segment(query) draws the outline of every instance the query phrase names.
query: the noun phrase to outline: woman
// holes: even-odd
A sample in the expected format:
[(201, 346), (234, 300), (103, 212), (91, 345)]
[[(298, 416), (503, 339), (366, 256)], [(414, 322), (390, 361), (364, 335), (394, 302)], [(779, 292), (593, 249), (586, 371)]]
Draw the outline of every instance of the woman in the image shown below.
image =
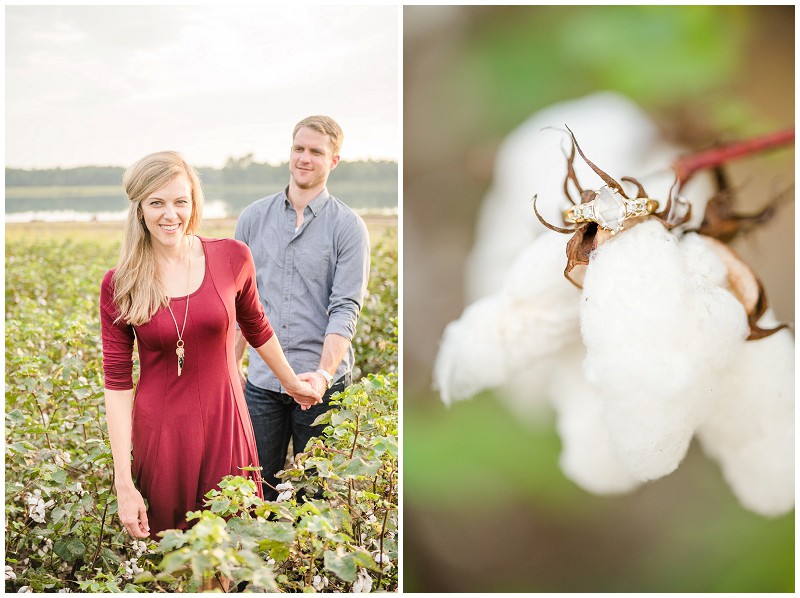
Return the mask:
[[(312, 405), (322, 400), (303, 377), (298, 377), (287, 362), (259, 301), (252, 258), (246, 245), (232, 239), (208, 239), (195, 236), (201, 218), (203, 195), (197, 174), (176, 152), (159, 152), (147, 156), (126, 170), (123, 181), (130, 203), (119, 263), (104, 276), (101, 289), (101, 311), (106, 414), (112, 450), (119, 516), (128, 533), (135, 538), (153, 537), (163, 529), (186, 528), (185, 512), (202, 508), (204, 495), (226, 475), (249, 475), (260, 482), (258, 474), (240, 468), (259, 465), (255, 440), (234, 357), (235, 322), (291, 395), (302, 405)], [(140, 375), (133, 402), (132, 359), (134, 339), (139, 347)], [(147, 510), (143, 496), (150, 502)]]

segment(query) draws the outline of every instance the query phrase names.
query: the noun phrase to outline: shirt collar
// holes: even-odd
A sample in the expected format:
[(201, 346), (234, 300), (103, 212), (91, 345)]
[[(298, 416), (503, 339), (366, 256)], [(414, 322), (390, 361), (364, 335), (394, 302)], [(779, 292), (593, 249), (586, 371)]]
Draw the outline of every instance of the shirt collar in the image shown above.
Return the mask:
[[(326, 203), (331, 196), (330, 195), (326, 186), (322, 190), (307, 206), (312, 212), (316, 216)], [(284, 209), (293, 209), (288, 198), (288, 184), (283, 191)]]

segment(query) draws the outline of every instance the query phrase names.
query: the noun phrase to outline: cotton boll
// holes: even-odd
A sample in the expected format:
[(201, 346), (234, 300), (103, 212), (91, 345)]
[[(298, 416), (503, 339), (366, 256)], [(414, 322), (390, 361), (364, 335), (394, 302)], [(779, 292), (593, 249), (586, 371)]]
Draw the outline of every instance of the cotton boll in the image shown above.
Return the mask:
[[(676, 236), (656, 221), (647, 221), (621, 233), (596, 249), (586, 273), (581, 318), (581, 329), (587, 352), (584, 366), (587, 378), (604, 399), (604, 418), (619, 456), (633, 475), (643, 480), (654, 479), (672, 472), (683, 458), (696, 428), (710, 412), (713, 396), (705, 381), (715, 369), (724, 367), (747, 335), (746, 315), (743, 308), (729, 292), (709, 283), (709, 277), (718, 268), (709, 252), (704, 254), (690, 241), (685, 256)], [(704, 259), (687, 260), (693, 251), (701, 253)]]
[(674, 398), (671, 402), (653, 399), (644, 395), (637, 397), (619, 396), (610, 398), (604, 393), (599, 393), (603, 400), (602, 421), (609, 433), (615, 453), (632, 476), (641, 481), (657, 479), (673, 472), (686, 455), (698, 417), (692, 397), (682, 395)]
[[(492, 293), (499, 286), (508, 266), (520, 250), (546, 229), (537, 220), (532, 208), (532, 197), (538, 195), (537, 207), (544, 218), (555, 224), (561, 224), (561, 211), (569, 205), (563, 191), (570, 141), (564, 129), (565, 124), (574, 132), (585, 155), (617, 180), (624, 176), (633, 176), (643, 183), (650, 197), (665, 200), (675, 177), (669, 166), (681, 150), (665, 143), (653, 121), (635, 104), (623, 96), (609, 92), (600, 92), (582, 98), (553, 105), (536, 113), (507, 137), (497, 155), (493, 183), (483, 202), (477, 224), (476, 241), (470, 256), (466, 272), (468, 297), (477, 298)], [(707, 198), (711, 196), (711, 183), (707, 175), (698, 175), (682, 192), (693, 205), (692, 225), (700, 225)], [(603, 183), (577, 154), (573, 165), (583, 189), (597, 189)]]
[(696, 324), (695, 333), (688, 339), (691, 352), (708, 360), (699, 366), (706, 376), (724, 375), (723, 371), (738, 352), (749, 333), (746, 309), (728, 287), (728, 272), (726, 263), (719, 255), (719, 243), (707, 237), (692, 233), (681, 237), (680, 246), (686, 268), (689, 291), (696, 300), (693, 307), (691, 320)]
[(434, 388), (438, 390), (442, 401), (449, 405), (453, 400), (467, 399), (484, 389), (503, 384), (508, 376), (505, 347), (502, 343), (499, 331), (504, 313), (504, 300), (495, 296), (482, 299), (467, 307), (459, 319), (448, 324), (444, 331), (433, 369)]
[[(444, 402), (467, 398), (486, 388), (504, 384), (519, 372), (529, 373), (529, 368), (578, 338), (578, 290), (563, 277), (564, 241), (557, 233), (551, 233), (536, 240), (517, 257), (503, 285), (496, 294), (478, 301), (469, 306), (458, 320), (449, 324), (445, 330), (434, 367), (434, 383)], [(546, 382), (529, 377), (532, 382), (543, 388)]]
[(587, 348), (586, 370), (588, 379), (608, 394), (655, 393), (654, 399), (665, 399), (687, 389), (693, 381), (694, 366), (682, 350), (691, 331), (685, 319), (688, 303), (686, 272), (676, 237), (657, 222), (649, 221), (617, 234), (596, 250), (586, 271), (581, 312), (581, 332)]
[(685, 261), (690, 264), (692, 274), (704, 280), (707, 284), (720, 287), (725, 287), (727, 283), (727, 269), (724, 263), (709, 245), (708, 238), (696, 233), (687, 233), (680, 238), (680, 245)]
[(574, 346), (554, 375), (548, 392), (558, 415), (557, 428), (563, 446), (560, 458), (560, 465), (565, 475), (587, 491), (598, 494), (615, 494), (631, 491), (639, 485), (639, 481), (629, 473), (615, 453), (610, 435), (603, 422), (603, 400), (585, 379), (579, 365), (584, 353), (582, 345)]
[(719, 395), (713, 414), (699, 429), (698, 436), (706, 453), (720, 463), (725, 478), (740, 501), (746, 508), (765, 516), (778, 516), (789, 512), (794, 506), (794, 346), (794, 338), (788, 330), (782, 330), (768, 337), (745, 343), (722, 377), (717, 391)]
[(562, 351), (558, 351), (538, 359), (516, 373), (510, 373), (509, 379), (503, 385), (498, 397), (503, 404), (518, 421), (532, 426), (539, 427), (551, 425), (552, 419), (552, 407), (550, 403), (550, 396), (547, 386), (555, 375), (555, 370), (563, 361)]

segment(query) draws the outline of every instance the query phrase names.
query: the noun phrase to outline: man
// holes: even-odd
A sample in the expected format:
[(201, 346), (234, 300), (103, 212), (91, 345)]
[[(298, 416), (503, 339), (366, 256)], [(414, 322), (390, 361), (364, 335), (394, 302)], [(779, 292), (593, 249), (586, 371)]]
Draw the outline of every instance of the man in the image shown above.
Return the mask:
[[(351, 342), (366, 291), (369, 273), (369, 238), (364, 220), (326, 190), (327, 178), (339, 162), (342, 130), (334, 120), (325, 116), (311, 116), (296, 124), (290, 156), (290, 182), (283, 191), (256, 201), (241, 212), (234, 236), (248, 245), (253, 255), (260, 299), (288, 360), (296, 372), (314, 372), (308, 379), (323, 399), (315, 404), (312, 399), (297, 401), (288, 395), (260, 357), (251, 348), (245, 395), (255, 432), (266, 498), (274, 501), (277, 497), (275, 473), (283, 469), (291, 438), (295, 454), (302, 452), (311, 437), (319, 435), (323, 427), (310, 425), (318, 416), (328, 410), (330, 397), (351, 383), (354, 356)], [(236, 357), (241, 369), (246, 342), (237, 331)]]

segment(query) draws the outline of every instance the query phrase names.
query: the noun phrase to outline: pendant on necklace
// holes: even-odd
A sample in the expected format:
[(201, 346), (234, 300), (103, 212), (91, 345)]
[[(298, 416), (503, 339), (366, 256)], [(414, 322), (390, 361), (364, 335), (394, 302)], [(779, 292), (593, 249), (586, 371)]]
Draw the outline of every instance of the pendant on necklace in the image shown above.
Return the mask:
[(176, 344), (177, 346), (176, 350), (176, 354), (178, 358), (178, 376), (180, 376), (183, 368), (184, 362), (184, 356), (185, 352), (184, 347), (184, 341), (181, 339), (179, 339)]

